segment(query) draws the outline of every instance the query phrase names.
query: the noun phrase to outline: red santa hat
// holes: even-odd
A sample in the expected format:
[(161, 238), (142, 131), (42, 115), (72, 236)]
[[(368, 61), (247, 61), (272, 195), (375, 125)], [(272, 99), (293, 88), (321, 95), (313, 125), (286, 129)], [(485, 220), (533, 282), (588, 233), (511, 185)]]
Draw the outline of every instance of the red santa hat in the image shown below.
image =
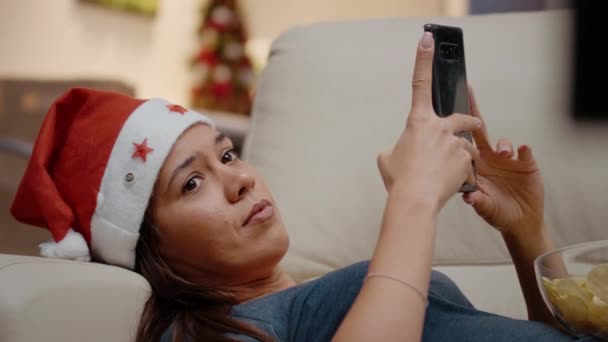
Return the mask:
[(87, 261), (94, 259), (110, 264), (133, 269), (135, 265), (135, 250), (139, 235), (139, 231), (158, 173), (174, 143), (185, 130), (197, 122), (213, 126), (212, 121), (207, 117), (161, 99), (142, 100), (115, 93), (79, 88), (69, 91), (54, 102), (50, 108), (42, 125), (26, 170), (15, 197), (11, 210), (12, 215), (19, 221), (49, 229), (54, 240), (40, 245), (42, 256)]

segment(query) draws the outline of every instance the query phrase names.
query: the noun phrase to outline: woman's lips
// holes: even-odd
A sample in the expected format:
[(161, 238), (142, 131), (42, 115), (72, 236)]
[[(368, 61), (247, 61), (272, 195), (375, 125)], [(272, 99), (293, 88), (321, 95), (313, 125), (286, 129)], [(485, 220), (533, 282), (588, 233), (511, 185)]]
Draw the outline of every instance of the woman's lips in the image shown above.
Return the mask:
[(252, 225), (266, 220), (273, 216), (274, 212), (272, 205), (268, 200), (264, 199), (254, 205), (243, 225), (244, 226), (248, 225)]

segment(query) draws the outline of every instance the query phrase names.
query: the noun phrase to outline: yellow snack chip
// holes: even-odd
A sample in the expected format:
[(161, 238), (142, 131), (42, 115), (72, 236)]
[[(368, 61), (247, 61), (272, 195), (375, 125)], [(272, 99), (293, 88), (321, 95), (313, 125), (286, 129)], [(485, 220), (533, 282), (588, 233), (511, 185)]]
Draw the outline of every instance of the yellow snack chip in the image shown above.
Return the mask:
[(544, 285), (553, 285), (554, 283), (554, 281), (544, 276), (542, 276), (541, 279)]
[(593, 297), (592, 301), (588, 304), (589, 313), (588, 311), (589, 319), (590, 323), (598, 330), (605, 334), (608, 334), (608, 303), (603, 302), (602, 300), (597, 297)]
[(575, 281), (579, 287), (586, 287), (586, 283), (587, 281), (585, 277), (573, 277), (569, 279), (571, 279)]
[(559, 294), (558, 294), (556, 282), (553, 281), (545, 277), (542, 277), (542, 281), (545, 288), (550, 301), (555, 305), (553, 306), (557, 306), (557, 302), (559, 299)]
[(566, 296), (567, 297), (577, 297), (586, 302), (590, 301), (593, 296), (587, 289), (578, 284), (581, 283), (575, 279), (569, 278), (564, 279), (559, 279), (557, 286), (557, 291), (560, 297)]
[(557, 304), (558, 311), (564, 319), (576, 329), (580, 329), (585, 327), (585, 322), (587, 321), (588, 313), (588, 308), (586, 302), (581, 297), (575, 296), (561, 296)]
[(588, 273), (587, 278), (587, 288), (596, 296), (604, 302), (608, 303), (608, 264), (601, 264), (596, 266)]

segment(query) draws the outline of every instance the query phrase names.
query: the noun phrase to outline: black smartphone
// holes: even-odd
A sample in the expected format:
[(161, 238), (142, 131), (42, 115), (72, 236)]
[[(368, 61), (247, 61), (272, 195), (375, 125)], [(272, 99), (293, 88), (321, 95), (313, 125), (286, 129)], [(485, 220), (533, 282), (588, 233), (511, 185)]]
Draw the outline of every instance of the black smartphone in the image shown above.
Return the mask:
[[(434, 24), (425, 24), (424, 30), (433, 34), (435, 45), (433, 61), (432, 82), (432, 94), (433, 106), (436, 114), (442, 117), (448, 116), (454, 113), (470, 114), (468, 91), (468, 85), (467, 81), (463, 37), (463, 33), (461, 28)], [(475, 165), (473, 161), (473, 171), (474, 175), (472, 183), (464, 183), (459, 192), (472, 192), (476, 190), (476, 176)], [(463, 137), (472, 142), (473, 142), (471, 131), (458, 133), (458, 135)]]

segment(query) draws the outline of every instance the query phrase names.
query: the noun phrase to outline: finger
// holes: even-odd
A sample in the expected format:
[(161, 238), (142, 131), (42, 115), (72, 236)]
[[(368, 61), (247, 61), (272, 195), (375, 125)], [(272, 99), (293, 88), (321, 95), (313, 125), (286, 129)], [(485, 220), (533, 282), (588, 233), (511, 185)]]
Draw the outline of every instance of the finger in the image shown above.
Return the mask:
[(415, 113), (423, 113), (432, 111), (432, 65), (434, 49), (434, 40), (432, 34), (429, 32), (424, 32), (423, 36), (418, 45), (412, 82), (412, 111)]
[(518, 149), (518, 160), (523, 161), (533, 161), (534, 159), (531, 148), (529, 145), (521, 145)]
[(500, 138), (497, 143), (496, 152), (501, 156), (507, 158), (511, 158), (513, 155), (513, 146), (512, 142), (508, 139), (504, 138)]
[(472, 116), (464, 114), (460, 114), (456, 113), (458, 114), (453, 114), (449, 116), (441, 119), (446, 121), (448, 126), (449, 130), (454, 133), (458, 133), (468, 131), (473, 131), (478, 129), (482, 126), (481, 120)]
[(463, 194), (462, 198), (467, 204), (471, 205), (478, 214), (482, 217), (488, 219), (492, 218), (494, 216), (495, 208), (494, 203), (490, 197), (486, 194), (480, 190), (476, 190), (476, 191), (468, 193)]
[(473, 131), (473, 137), (477, 145), (481, 149), (486, 148), (490, 148), (490, 142), (489, 136), (485, 122), (481, 113), (479, 110), (472, 86), (470, 85), (468, 86), (469, 102), (471, 115), (481, 120), (482, 126), (479, 130)]
[(473, 185), (476, 183), (476, 179), (473, 167), (471, 165), (471, 169), (467, 178), (465, 182), (465, 184), (469, 185)]
[(478, 148), (465, 138), (463, 137), (458, 137), (458, 139), (462, 142), (460, 142), (465, 150), (470, 154), (471, 158), (471, 160), (479, 160), (480, 156), (480, 154)]

